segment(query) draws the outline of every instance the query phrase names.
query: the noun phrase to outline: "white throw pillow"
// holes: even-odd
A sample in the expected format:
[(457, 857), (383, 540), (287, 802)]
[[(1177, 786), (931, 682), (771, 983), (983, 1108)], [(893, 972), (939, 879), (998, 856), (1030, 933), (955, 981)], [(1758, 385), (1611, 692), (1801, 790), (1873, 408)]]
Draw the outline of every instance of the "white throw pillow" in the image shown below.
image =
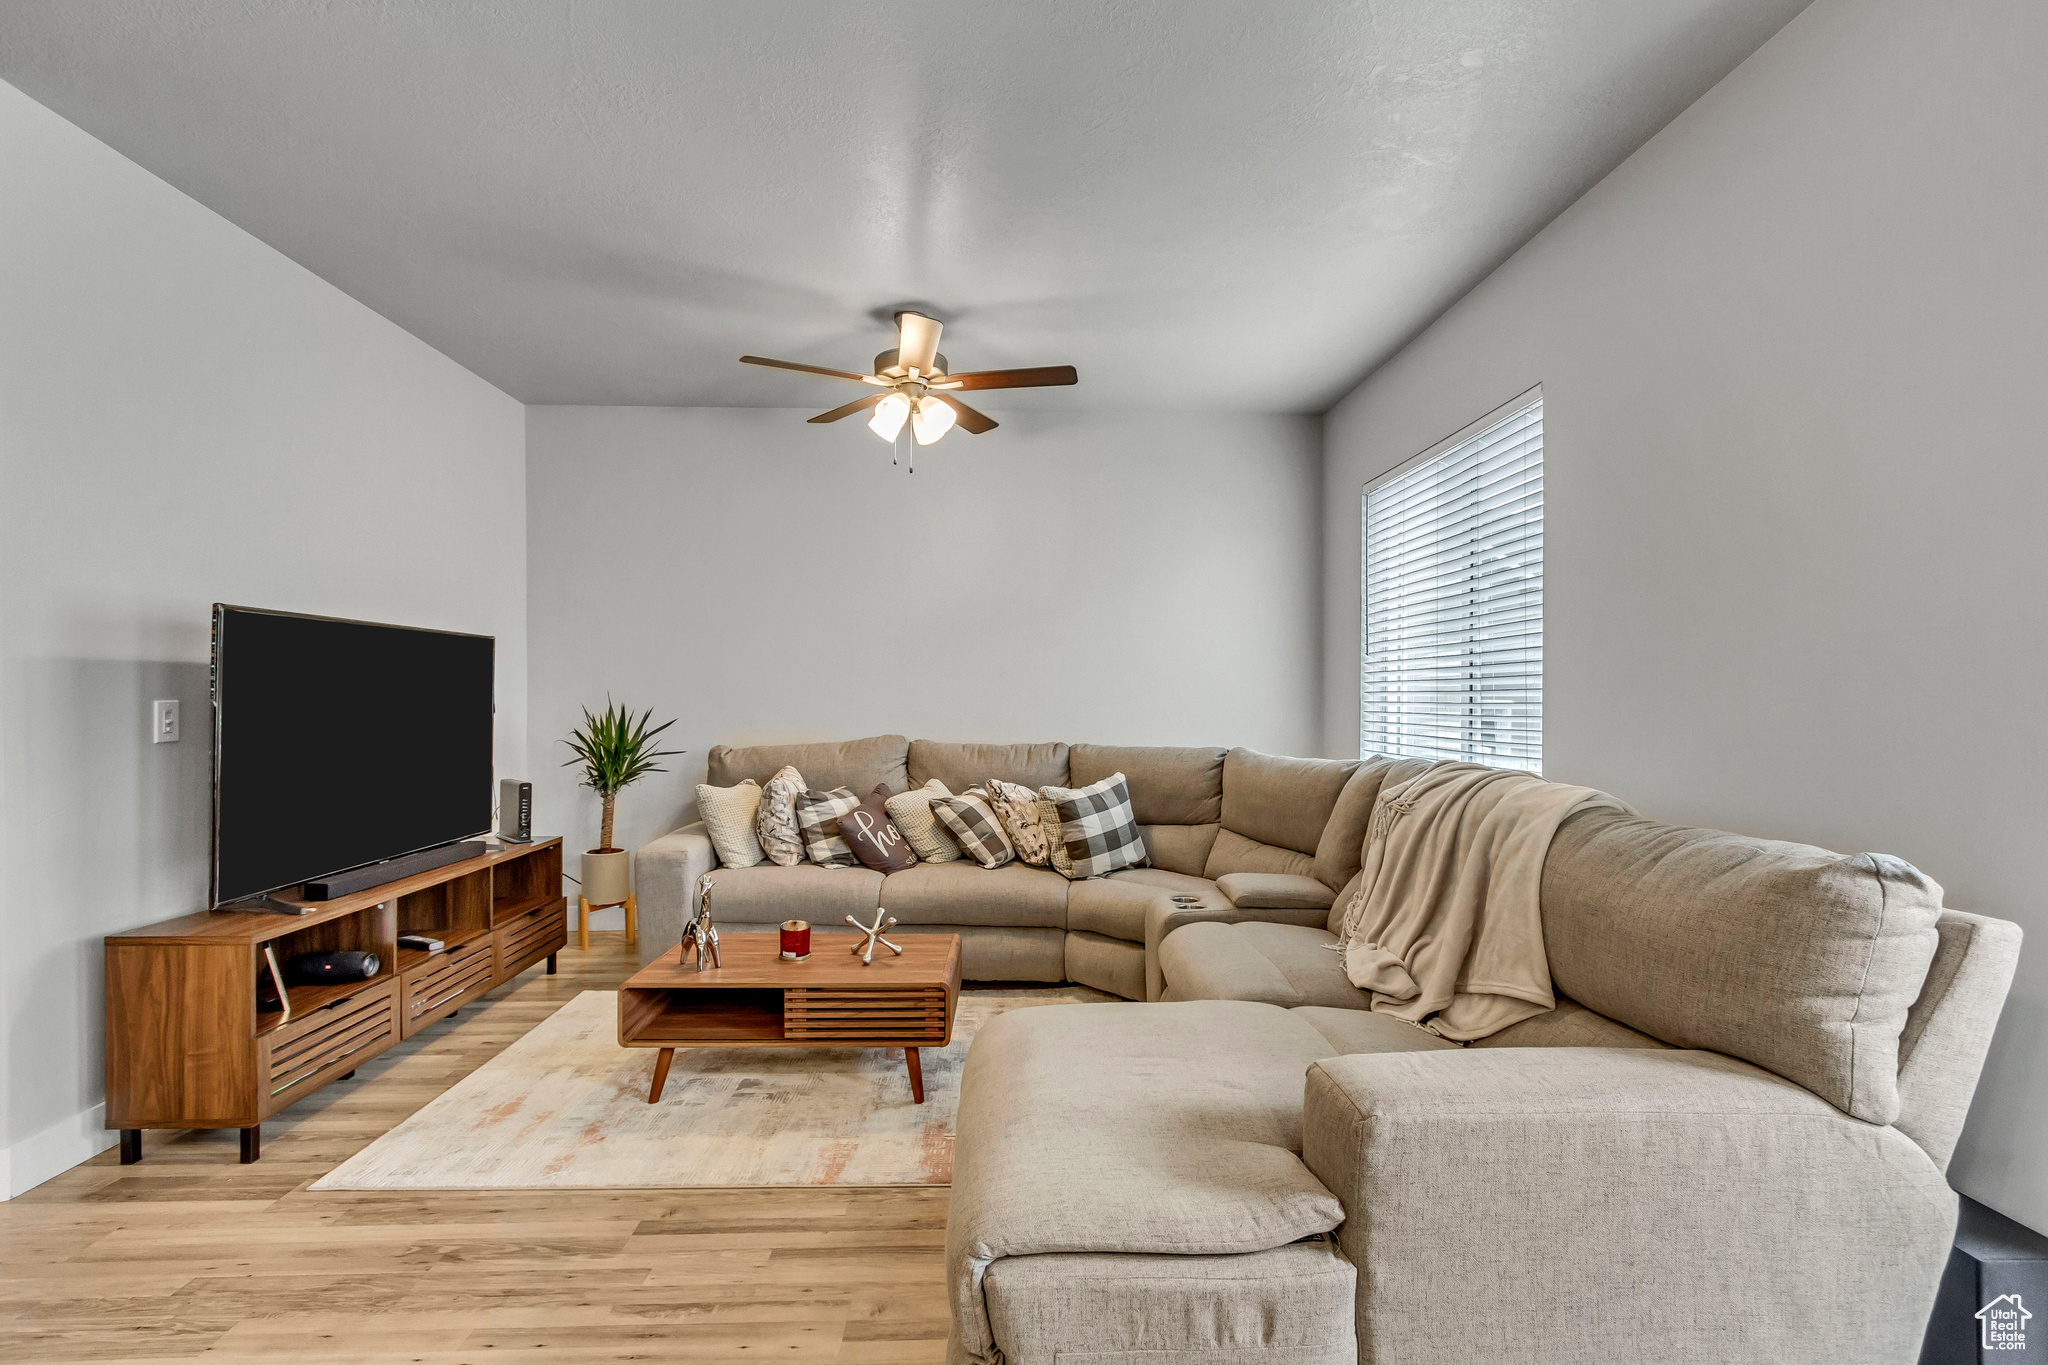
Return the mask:
[(889, 817), (922, 861), (932, 863), (945, 863), (959, 860), (962, 856), (961, 850), (937, 820), (931, 808), (933, 800), (952, 795), (940, 779), (933, 778), (922, 787), (890, 797), (884, 805)]
[(700, 814), (721, 864), (728, 867), (741, 868), (756, 866), (764, 860), (764, 854), (756, 832), (756, 819), (763, 792), (755, 780), (747, 779), (735, 787), (719, 788), (700, 783), (696, 789)]

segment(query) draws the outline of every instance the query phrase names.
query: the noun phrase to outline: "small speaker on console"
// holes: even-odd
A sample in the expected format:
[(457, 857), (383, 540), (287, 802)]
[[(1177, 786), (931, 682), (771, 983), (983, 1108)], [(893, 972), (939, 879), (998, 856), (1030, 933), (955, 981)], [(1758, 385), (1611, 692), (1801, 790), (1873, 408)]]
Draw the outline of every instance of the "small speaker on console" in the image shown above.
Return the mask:
[(365, 951), (330, 951), (300, 954), (291, 959), (286, 970), (293, 984), (316, 985), (363, 981), (375, 977), (380, 970), (381, 960), (378, 954)]
[(502, 841), (512, 843), (527, 843), (532, 841), (532, 783), (511, 779), (501, 779), (500, 786), (499, 821), (498, 836)]

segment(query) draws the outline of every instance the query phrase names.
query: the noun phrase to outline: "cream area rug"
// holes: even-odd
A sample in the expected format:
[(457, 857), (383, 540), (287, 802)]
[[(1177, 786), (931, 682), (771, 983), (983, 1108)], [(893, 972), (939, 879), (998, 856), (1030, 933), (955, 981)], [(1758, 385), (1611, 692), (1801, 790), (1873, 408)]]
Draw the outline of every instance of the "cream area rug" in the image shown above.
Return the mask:
[(921, 1050), (926, 1103), (913, 1104), (902, 1051), (873, 1049), (678, 1049), (660, 1103), (646, 1103), (657, 1051), (617, 1046), (617, 993), (585, 991), (501, 1053), (312, 1185), (313, 1190), (405, 1190), (950, 1184), (960, 1072), (978, 1026), (999, 1013), (1023, 1007), (1116, 1000), (1084, 986), (961, 993), (951, 1045)]

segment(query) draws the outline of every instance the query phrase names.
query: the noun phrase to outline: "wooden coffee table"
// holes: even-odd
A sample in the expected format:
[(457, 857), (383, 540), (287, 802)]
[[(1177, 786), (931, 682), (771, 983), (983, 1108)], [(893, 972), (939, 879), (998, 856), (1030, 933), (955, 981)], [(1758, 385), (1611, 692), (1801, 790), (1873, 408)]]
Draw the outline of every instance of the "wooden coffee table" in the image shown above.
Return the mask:
[(683, 963), (679, 944), (627, 980), (619, 990), (619, 1044), (659, 1050), (648, 1103), (659, 1102), (676, 1048), (749, 1047), (903, 1048), (914, 1101), (924, 1103), (919, 1047), (949, 1044), (960, 986), (960, 938), (956, 935), (904, 935), (900, 957), (878, 946), (871, 966), (847, 950), (852, 936), (816, 934), (812, 955), (802, 962), (781, 961), (776, 933), (725, 933), (721, 942), (721, 965), (699, 972), (694, 961)]

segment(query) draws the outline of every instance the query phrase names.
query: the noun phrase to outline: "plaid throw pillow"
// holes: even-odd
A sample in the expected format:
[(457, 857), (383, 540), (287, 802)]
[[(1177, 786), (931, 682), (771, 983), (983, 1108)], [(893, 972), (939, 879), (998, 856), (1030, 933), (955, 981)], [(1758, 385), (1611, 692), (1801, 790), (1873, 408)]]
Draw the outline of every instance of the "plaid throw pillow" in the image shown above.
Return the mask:
[(838, 820), (859, 806), (861, 801), (851, 790), (841, 787), (828, 792), (806, 791), (796, 802), (798, 822), (807, 854), (812, 862), (825, 867), (859, 867), (859, 860), (837, 829)]
[(994, 869), (1009, 863), (1014, 858), (1014, 849), (997, 816), (989, 804), (984, 787), (976, 786), (959, 795), (934, 798), (930, 808), (939, 822), (952, 834), (963, 850), (983, 868)]
[(1073, 880), (1095, 877), (1120, 869), (1148, 865), (1148, 855), (1135, 819), (1124, 775), (1120, 772), (1080, 790), (1047, 786), (1039, 790), (1054, 869)]

